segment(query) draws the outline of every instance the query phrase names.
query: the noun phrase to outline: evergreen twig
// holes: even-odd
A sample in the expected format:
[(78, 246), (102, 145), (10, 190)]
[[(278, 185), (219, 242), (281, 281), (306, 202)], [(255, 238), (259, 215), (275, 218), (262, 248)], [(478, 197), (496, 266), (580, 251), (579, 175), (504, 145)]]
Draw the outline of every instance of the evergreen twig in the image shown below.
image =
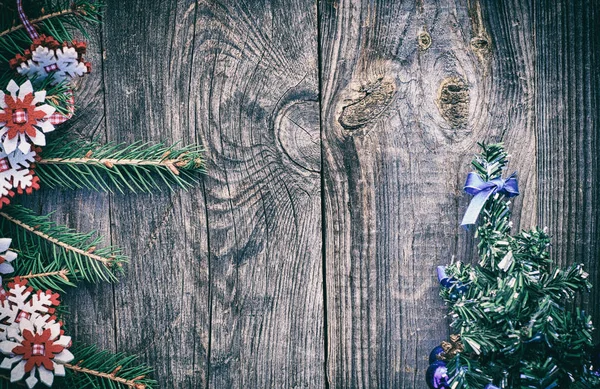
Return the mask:
[(113, 354), (106, 351), (100, 351), (94, 346), (83, 346), (76, 344), (71, 350), (75, 356), (75, 363), (66, 365), (67, 371), (65, 382), (69, 387), (78, 388), (88, 387), (93, 388), (124, 389), (147, 389), (154, 388), (157, 383), (153, 380), (147, 377), (152, 370), (148, 366), (135, 364), (137, 357), (126, 355), (122, 353)]
[[(102, 241), (95, 232), (82, 234), (64, 226), (58, 225), (50, 220), (48, 216), (39, 216), (22, 206), (12, 205), (0, 211), (0, 228), (4, 234), (13, 238), (14, 245), (21, 251), (33, 243), (39, 248), (41, 258), (45, 258), (40, 269), (30, 270), (31, 273), (44, 273), (67, 269), (72, 276), (88, 281), (116, 281), (116, 275), (122, 271), (122, 263), (127, 260), (117, 249), (109, 247), (105, 248), (98, 248)], [(60, 279), (65, 280), (61, 277), (54, 277), (54, 283)]]
[(62, 140), (51, 142), (42, 152), (42, 160), (38, 162), (36, 172), (42, 183), (51, 187), (65, 187), (71, 189), (84, 188), (111, 192), (115, 189), (120, 192), (129, 191), (147, 193), (162, 189), (165, 185), (172, 190), (176, 187), (189, 188), (198, 181), (198, 173), (203, 171), (201, 148), (194, 146), (179, 148), (175, 145), (171, 146), (138, 142), (129, 145), (116, 143), (102, 144), (95, 142), (86, 142), (82, 140)]

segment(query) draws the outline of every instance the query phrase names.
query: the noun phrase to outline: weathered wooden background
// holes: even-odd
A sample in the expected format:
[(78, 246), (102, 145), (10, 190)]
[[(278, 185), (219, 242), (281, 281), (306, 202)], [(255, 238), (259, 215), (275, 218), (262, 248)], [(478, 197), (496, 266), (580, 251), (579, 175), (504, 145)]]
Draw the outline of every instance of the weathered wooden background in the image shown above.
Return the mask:
[(109, 349), (137, 353), (154, 368), (161, 388), (423, 388), (429, 350), (448, 334), (434, 270), (436, 265), (473, 257), (474, 237), (457, 226), (469, 199), (460, 191), (478, 140), (504, 141), (512, 155), (512, 168), (519, 171), (522, 194), (514, 203), (515, 228), (547, 225), (554, 237), (553, 255), (560, 264), (584, 262), (596, 287), (586, 302), (600, 324), (600, 157), (599, 111), (600, 107), (600, 2), (596, 0), (467, 0), (429, 1), (322, 0), (126, 1), (109, 0), (104, 25), (95, 35), (94, 72), (82, 85), (78, 99), (82, 107), (72, 129), (88, 137), (100, 134), (107, 140), (200, 143), (206, 148), (206, 175), (198, 189), (153, 195), (117, 195), (46, 191), (38, 198), (40, 212), (56, 210), (55, 218), (81, 230), (98, 229), (132, 258), (120, 284), (76, 289), (68, 295), (74, 337)]

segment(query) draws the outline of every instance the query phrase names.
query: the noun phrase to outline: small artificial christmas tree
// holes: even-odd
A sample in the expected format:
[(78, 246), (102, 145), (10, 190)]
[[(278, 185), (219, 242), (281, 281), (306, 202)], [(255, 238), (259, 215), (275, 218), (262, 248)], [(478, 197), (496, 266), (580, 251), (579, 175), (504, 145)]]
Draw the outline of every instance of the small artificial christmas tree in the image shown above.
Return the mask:
[(453, 333), (451, 339), (432, 351), (426, 382), (432, 388), (471, 388), (475, 389), (512, 388), (600, 388), (599, 366), (594, 365), (592, 336), (593, 328), (591, 317), (578, 307), (576, 298), (591, 288), (588, 276), (580, 263), (564, 269), (553, 267), (549, 255), (550, 239), (545, 230), (535, 228), (510, 236), (510, 197), (519, 194), (515, 175), (502, 180), (502, 173), (507, 163), (507, 155), (502, 144), (481, 145), (482, 151), (472, 162), (475, 171), (469, 174), (464, 190), (474, 196), (463, 221), (463, 225), (473, 224), (479, 219), (476, 235), (478, 242), (477, 249), (480, 261), (478, 266), (457, 262), (447, 267), (439, 266), (438, 273), (441, 285), (441, 295), (448, 307)]

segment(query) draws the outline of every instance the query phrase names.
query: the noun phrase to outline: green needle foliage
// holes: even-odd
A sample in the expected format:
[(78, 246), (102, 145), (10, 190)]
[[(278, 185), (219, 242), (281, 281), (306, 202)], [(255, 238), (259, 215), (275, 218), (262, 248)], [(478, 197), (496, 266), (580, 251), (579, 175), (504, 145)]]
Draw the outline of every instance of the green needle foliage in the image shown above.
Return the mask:
[[(50, 220), (49, 216), (38, 216), (28, 209), (17, 205), (13, 205), (0, 210), (0, 230), (2, 235), (13, 239), (13, 244), (18, 251), (34, 258), (34, 261), (20, 260), (15, 261), (15, 265), (25, 270), (25, 273), (14, 273), (22, 276), (31, 273), (44, 273), (65, 270), (69, 273), (64, 275), (70, 280), (83, 280), (92, 282), (107, 281), (116, 281), (118, 275), (122, 270), (122, 264), (126, 261), (126, 257), (120, 254), (120, 250), (110, 247), (99, 248), (103, 241), (95, 232), (87, 233), (79, 233), (67, 227), (57, 224)], [(40, 277), (32, 280), (32, 284), (39, 284), (58, 283), (57, 277), (51, 278)], [(35, 250), (29, 249), (34, 244)]]
[(136, 363), (136, 357), (126, 355), (122, 353), (113, 354), (106, 351), (101, 351), (93, 346), (85, 346), (76, 344), (70, 349), (73, 353), (75, 358), (72, 364), (67, 366), (67, 374), (64, 380), (60, 382), (59, 388), (68, 388), (138, 389), (151, 388), (156, 387), (156, 381), (146, 377), (152, 371), (149, 367)]
[(198, 182), (199, 173), (203, 171), (201, 148), (197, 146), (191, 146), (179, 148), (175, 145), (153, 144), (138, 142), (131, 144), (87, 142), (82, 140), (68, 140), (63, 138), (52, 141), (43, 149), (41, 161), (37, 164), (36, 171), (43, 185), (73, 189), (83, 188), (111, 192), (115, 190), (122, 193), (126, 191), (149, 193), (162, 190), (165, 186), (172, 190), (176, 187), (189, 188)]
[[(18, 248), (10, 248), (18, 254), (18, 259), (12, 263), (15, 269), (14, 274), (19, 275), (21, 279), (28, 279), (28, 285), (36, 289), (45, 290), (50, 289), (59, 292), (65, 292), (65, 287), (72, 287), (76, 286), (75, 282), (82, 280), (77, 271), (73, 273), (70, 271), (58, 261), (45, 258), (42, 253), (36, 246), (30, 245), (26, 245)], [(11, 280), (5, 277), (4, 282)]]
[[(576, 305), (577, 298), (591, 288), (588, 276), (580, 263), (564, 269), (553, 267), (549, 254), (550, 239), (545, 230), (533, 229), (510, 236), (511, 228), (509, 202), (503, 195), (494, 194), (488, 200), (479, 217), (479, 225), (476, 232), (480, 262), (478, 267), (458, 262), (447, 267), (447, 274), (457, 282), (441, 289), (441, 295), (448, 307), (452, 330), (460, 334), (463, 348), (447, 362), (449, 384), (452, 389), (464, 388), (481, 389), (490, 383), (499, 388), (600, 388), (600, 378), (590, 371), (593, 324), (590, 317)], [(482, 145), (482, 152), (472, 163), (476, 173), (485, 181), (500, 177), (507, 163), (507, 156), (502, 144)]]

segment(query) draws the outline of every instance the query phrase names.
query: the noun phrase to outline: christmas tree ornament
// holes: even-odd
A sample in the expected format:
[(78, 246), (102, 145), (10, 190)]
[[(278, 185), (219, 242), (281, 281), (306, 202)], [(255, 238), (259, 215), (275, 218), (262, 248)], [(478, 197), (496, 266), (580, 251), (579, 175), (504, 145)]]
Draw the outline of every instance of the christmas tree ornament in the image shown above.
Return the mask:
[(440, 346), (436, 346), (431, 352), (429, 358), (429, 363), (432, 364), (438, 361), (443, 360), (443, 356), (444, 350), (441, 345)]
[(17, 194), (30, 194), (35, 190), (39, 189), (39, 178), (34, 172), (35, 162), (39, 160), (39, 148), (35, 148), (26, 153), (22, 153), (19, 149), (8, 154), (3, 151), (3, 147), (0, 145), (0, 209), (5, 205), (10, 204), (10, 198)]
[(10, 63), (16, 70), (20, 74), (25, 76), (30, 79), (44, 80), (48, 80), (48, 85), (56, 85), (62, 82), (70, 82), (73, 78), (83, 76), (91, 71), (91, 63), (83, 61), (83, 56), (86, 51), (86, 44), (76, 40), (70, 43), (59, 44), (53, 37), (47, 37), (43, 35), (34, 40), (30, 50), (26, 51), (24, 55), (19, 54)]
[(25, 382), (30, 389), (40, 381), (47, 386), (52, 386), (55, 376), (65, 376), (65, 365), (73, 360), (74, 356), (68, 349), (71, 345), (71, 337), (63, 335), (60, 322), (56, 322), (54, 318), (47, 315), (42, 315), (34, 312), (31, 316), (20, 319), (17, 327), (11, 327), (7, 329), (7, 339), (0, 342), (0, 351), (6, 356), (0, 365), (0, 369), (10, 369), (10, 382), (19, 382), (26, 376)]
[(18, 328), (20, 321), (24, 319), (29, 319), (35, 315), (40, 315), (45, 317), (52, 318), (59, 304), (59, 293), (54, 293), (49, 290), (44, 291), (40, 290), (34, 291), (34, 288), (28, 286), (28, 280), (16, 277), (14, 281), (8, 283), (8, 289), (4, 294), (0, 296), (0, 340), (7, 340), (8, 330)]
[(430, 389), (449, 389), (447, 382), (448, 377), (446, 363), (442, 361), (438, 361), (431, 364), (428, 368), (426, 372), (426, 382)]
[[(600, 388), (600, 377), (594, 373), (594, 358), (591, 341), (594, 329), (590, 316), (576, 305), (578, 297), (589, 291), (591, 285), (582, 264), (574, 264), (564, 269), (553, 266), (549, 253), (550, 239), (546, 229), (533, 228), (511, 235), (509, 199), (519, 194), (515, 173), (505, 179), (500, 178), (509, 160), (502, 144), (481, 144), (482, 152), (472, 162), (474, 171), (469, 173), (464, 191), (474, 196), (463, 219), (463, 226), (479, 222), (475, 234), (478, 240), (477, 251), (480, 260), (477, 266), (457, 261), (450, 265), (437, 267), (441, 296), (448, 307), (453, 333), (449, 342), (441, 342), (448, 385), (453, 389), (565, 388), (569, 389)], [(427, 383), (432, 387), (434, 372), (442, 366), (431, 364), (426, 377)]]

